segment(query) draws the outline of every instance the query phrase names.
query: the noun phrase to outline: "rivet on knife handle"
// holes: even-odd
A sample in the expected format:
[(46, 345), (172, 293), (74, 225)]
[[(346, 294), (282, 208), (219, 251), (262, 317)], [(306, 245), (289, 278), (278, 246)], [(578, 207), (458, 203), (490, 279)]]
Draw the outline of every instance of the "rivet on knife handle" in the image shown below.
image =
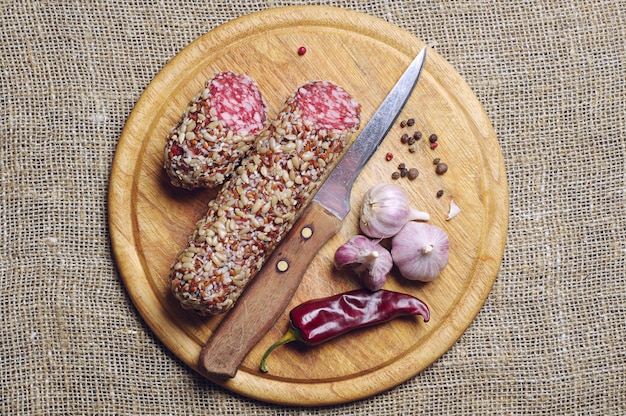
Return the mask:
[(235, 376), (238, 368), (249, 352), (271, 328), (289, 303), (309, 265), (320, 249), (330, 238), (338, 232), (342, 224), (341, 220), (313, 201), (295, 224), (290, 232), (277, 248), (238, 301), (237, 307), (228, 313), (212, 335), (200, 354), (199, 367), (208, 377), (231, 378)]

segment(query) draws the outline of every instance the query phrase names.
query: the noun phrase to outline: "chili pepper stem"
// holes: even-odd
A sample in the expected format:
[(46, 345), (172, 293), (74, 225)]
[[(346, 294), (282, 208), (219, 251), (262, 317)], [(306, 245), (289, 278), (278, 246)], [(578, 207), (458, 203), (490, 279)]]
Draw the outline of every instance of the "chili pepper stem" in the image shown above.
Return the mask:
[(299, 340), (296, 333), (290, 328), (286, 334), (272, 345), (268, 348), (262, 357), (260, 364), (260, 370), (265, 373), (269, 372), (266, 366), (266, 361), (271, 352), (278, 347), (282, 345), (290, 342)]

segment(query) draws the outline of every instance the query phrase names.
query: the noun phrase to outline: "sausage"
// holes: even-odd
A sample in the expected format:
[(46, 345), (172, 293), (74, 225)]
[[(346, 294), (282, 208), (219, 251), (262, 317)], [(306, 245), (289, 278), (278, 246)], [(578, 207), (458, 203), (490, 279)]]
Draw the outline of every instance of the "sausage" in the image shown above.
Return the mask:
[(236, 170), (236, 174), (226, 181), (214, 200), (209, 203), (207, 215), (199, 221), (185, 248), (181, 251), (172, 265), (170, 274), (171, 290), (184, 308), (192, 309), (202, 315), (220, 314), (230, 309), (292, 225), (302, 209), (314, 194), (326, 175), (340, 158), (350, 138), (360, 125), (360, 105), (342, 88), (328, 81), (314, 81), (301, 86), (293, 93), (277, 116), (260, 134), (255, 145)]
[(210, 188), (220, 185), (234, 170), (239, 162), (248, 151), (265, 124), (267, 117), (266, 104), (255, 81), (247, 75), (238, 75), (231, 72), (220, 72), (206, 82), (205, 87), (189, 105), (178, 123), (169, 133), (164, 153), (164, 167), (173, 185), (187, 189)]

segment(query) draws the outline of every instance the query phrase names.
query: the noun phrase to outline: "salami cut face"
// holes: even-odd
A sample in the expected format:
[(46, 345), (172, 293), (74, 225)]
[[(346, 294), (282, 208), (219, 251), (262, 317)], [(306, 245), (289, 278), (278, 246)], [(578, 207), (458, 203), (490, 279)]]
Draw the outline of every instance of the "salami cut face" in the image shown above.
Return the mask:
[(241, 162), (232, 176), (226, 181), (214, 200), (209, 202), (207, 215), (199, 221), (185, 248), (179, 253), (171, 268), (170, 275), (171, 290), (182, 306), (204, 315), (222, 314), (232, 307), (292, 225), (338, 160), (345, 149), (349, 139), (360, 125), (360, 106), (342, 88), (329, 82), (317, 81), (303, 85), (287, 100), (282, 109), (260, 134), (254, 146)]
[(216, 75), (211, 81), (209, 87), (210, 95), (209, 106), (214, 109), (218, 120), (220, 120), (226, 130), (231, 130), (236, 134), (246, 136), (258, 133), (264, 126), (266, 119), (265, 106), (257, 85), (250, 77), (237, 75), (231, 72), (226, 72)]
[(296, 105), (302, 112), (302, 116), (305, 122), (322, 129), (334, 129), (338, 130), (351, 129), (358, 125), (360, 121), (360, 108), (357, 102), (343, 89), (329, 82), (315, 82), (304, 85), (298, 89), (295, 99)]
[(238, 75), (231, 72), (217, 73), (211, 80), (206, 82), (205, 87), (188, 106), (176, 127), (169, 134), (164, 154), (164, 167), (173, 185), (187, 189), (208, 188), (220, 185), (234, 170), (243, 157), (250, 149), (266, 122), (266, 105), (255, 81), (247, 75)]

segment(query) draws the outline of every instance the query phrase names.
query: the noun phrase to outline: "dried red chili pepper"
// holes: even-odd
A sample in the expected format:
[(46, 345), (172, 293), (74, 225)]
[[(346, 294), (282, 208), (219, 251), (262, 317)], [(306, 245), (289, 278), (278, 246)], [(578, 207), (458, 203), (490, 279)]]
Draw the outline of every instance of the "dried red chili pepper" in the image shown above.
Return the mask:
[(353, 330), (389, 321), (399, 316), (412, 315), (421, 315), (426, 323), (430, 317), (428, 306), (417, 298), (407, 294), (385, 290), (380, 290), (372, 292), (366, 289), (360, 289), (320, 299), (316, 299), (305, 302), (294, 308), (290, 313), (290, 322), (288, 332), (265, 352), (261, 360), (260, 367), (261, 371), (267, 372), (266, 363), (267, 358), (272, 351), (279, 346), (292, 341), (299, 341), (310, 346), (317, 345)]

